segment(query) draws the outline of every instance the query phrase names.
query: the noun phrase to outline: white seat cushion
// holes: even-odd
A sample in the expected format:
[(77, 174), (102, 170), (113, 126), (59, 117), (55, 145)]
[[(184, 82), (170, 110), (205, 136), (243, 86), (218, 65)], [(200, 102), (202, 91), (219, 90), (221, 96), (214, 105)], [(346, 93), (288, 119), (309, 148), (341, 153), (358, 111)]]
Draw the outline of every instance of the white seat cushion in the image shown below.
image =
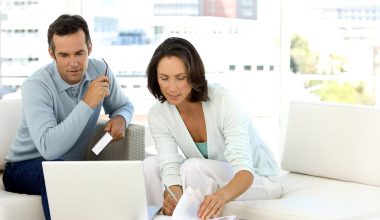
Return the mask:
[(0, 170), (4, 170), (5, 157), (9, 150), (12, 141), (15, 135), (20, 123), (22, 115), (22, 105), (21, 100), (0, 100), (0, 120), (1, 124), (0, 129)]
[[(5, 191), (2, 181), (0, 181), (0, 219), (3, 220), (45, 220), (42, 207), (41, 198), (40, 196), (13, 193)], [(2, 175), (0, 175), (0, 179), (2, 179)]]
[(281, 180), (284, 186), (284, 194), (280, 199), (272, 200), (248, 201), (234, 201), (227, 204), (223, 213), (225, 215), (236, 215), (242, 219), (279, 220), (305, 220), (320, 219), (339, 220), (348, 219), (352, 220), (361, 219), (380, 219), (380, 187), (370, 186), (361, 184), (345, 182), (335, 180), (290, 173), (282, 177)]

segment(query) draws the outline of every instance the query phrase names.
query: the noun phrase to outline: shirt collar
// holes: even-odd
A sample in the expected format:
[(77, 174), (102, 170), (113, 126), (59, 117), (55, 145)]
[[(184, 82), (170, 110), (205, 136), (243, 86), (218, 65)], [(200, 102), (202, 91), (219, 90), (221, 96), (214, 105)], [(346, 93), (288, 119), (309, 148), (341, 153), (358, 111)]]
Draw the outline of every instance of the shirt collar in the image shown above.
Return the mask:
[[(53, 79), (59, 93), (64, 91), (73, 86), (64, 81), (59, 73), (57, 68), (56, 61), (53, 61), (52, 63), (53, 75)], [(88, 78), (87, 70), (82, 80), (81, 85), (83, 85), (83, 82), (90, 80), (91, 80), (89, 76)]]

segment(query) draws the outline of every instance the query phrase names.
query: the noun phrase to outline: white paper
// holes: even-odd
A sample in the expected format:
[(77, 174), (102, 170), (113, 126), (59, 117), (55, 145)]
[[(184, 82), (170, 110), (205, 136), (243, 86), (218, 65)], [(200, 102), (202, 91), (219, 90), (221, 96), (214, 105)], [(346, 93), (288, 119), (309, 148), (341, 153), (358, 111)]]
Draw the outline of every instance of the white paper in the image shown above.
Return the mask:
[[(188, 187), (184, 192), (179, 201), (174, 211), (172, 216), (157, 216), (154, 218), (155, 220), (162, 219), (182, 220), (186, 219), (187, 220), (198, 220), (200, 219), (197, 215), (200, 206), (204, 199), (204, 196), (199, 189), (194, 190), (190, 187)], [(232, 216), (226, 216), (222, 217), (214, 218), (214, 220), (238, 220), (238, 218), (234, 215), (230, 215)]]
[(156, 217), (155, 215), (153, 219), (156, 220), (172, 220), (172, 216), (160, 215), (156, 215)]
[(93, 152), (97, 155), (102, 151), (109, 142), (113, 139), (111, 135), (107, 132), (103, 135), (103, 136), (96, 144), (92, 149)]
[(159, 216), (160, 211), (161, 213), (162, 207), (158, 206), (148, 206), (148, 218), (149, 220), (156, 219), (158, 219), (155, 217)]
[(212, 220), (239, 220), (235, 215), (231, 215), (229, 216), (225, 216), (209, 219)]
[(181, 220), (185, 219), (192, 220), (197, 220), (199, 219), (197, 215), (199, 209), (204, 197), (200, 191), (199, 189), (194, 190), (190, 187), (188, 187), (184, 192), (177, 205), (173, 213), (172, 218), (174, 220)]

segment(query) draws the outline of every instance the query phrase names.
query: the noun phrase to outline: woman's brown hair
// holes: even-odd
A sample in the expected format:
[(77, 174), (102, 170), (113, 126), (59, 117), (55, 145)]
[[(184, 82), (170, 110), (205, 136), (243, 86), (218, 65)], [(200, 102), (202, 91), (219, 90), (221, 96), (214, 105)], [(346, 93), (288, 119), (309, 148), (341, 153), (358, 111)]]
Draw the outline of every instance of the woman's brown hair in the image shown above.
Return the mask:
[(165, 57), (175, 56), (181, 59), (184, 63), (186, 67), (188, 76), (187, 75), (187, 79), (192, 88), (191, 94), (189, 98), (189, 102), (205, 101), (209, 99), (207, 89), (207, 81), (205, 77), (205, 69), (201, 58), (194, 46), (188, 41), (182, 38), (172, 37), (167, 39), (157, 47), (149, 63), (146, 71), (148, 83), (148, 88), (149, 90), (155, 98), (162, 102), (167, 100), (161, 92), (158, 82), (157, 75), (157, 67), (160, 60)]

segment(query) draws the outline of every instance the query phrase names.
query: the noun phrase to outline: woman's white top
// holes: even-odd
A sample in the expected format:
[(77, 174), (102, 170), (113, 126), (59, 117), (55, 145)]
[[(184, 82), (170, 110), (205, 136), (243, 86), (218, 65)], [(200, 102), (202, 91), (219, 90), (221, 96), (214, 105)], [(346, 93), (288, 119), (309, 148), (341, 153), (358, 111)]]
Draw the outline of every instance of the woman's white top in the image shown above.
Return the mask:
[[(207, 139), (208, 159), (223, 161), (228, 162), (232, 167), (235, 173), (241, 170), (247, 170), (265, 176), (270, 176), (277, 175), (278, 167), (276, 162), (270, 150), (262, 140), (253, 126), (249, 117), (237, 104), (234, 98), (230, 96), (229, 92), (222, 87), (208, 85), (209, 100), (202, 102), (202, 106), (206, 123)], [(150, 109), (148, 116), (150, 131), (154, 141), (159, 156), (159, 160), (163, 183), (168, 186), (173, 185), (181, 185), (180, 171), (180, 167), (185, 159), (178, 151), (178, 146), (186, 158), (204, 158), (196, 146), (179, 113), (175, 105), (171, 105), (166, 101), (162, 103), (159, 102)]]

